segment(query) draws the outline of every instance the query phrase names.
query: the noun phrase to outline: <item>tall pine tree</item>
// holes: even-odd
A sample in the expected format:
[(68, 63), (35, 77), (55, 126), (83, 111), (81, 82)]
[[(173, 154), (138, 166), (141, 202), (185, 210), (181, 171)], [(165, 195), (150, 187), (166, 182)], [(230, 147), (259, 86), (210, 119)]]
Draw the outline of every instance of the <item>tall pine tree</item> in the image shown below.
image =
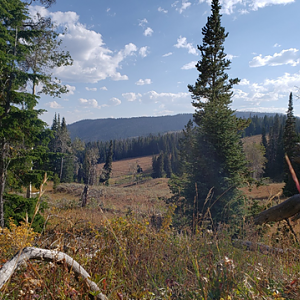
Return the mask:
[[(293, 108), (293, 98), (292, 93), (290, 93), (288, 105), (287, 117), (284, 129), (283, 140), (284, 147), (284, 151), (288, 156), (290, 160), (297, 175), (299, 176), (300, 172), (300, 167), (299, 163), (295, 163), (295, 158), (300, 157), (299, 148), (296, 146), (299, 141), (299, 137), (296, 131), (296, 119), (294, 115)], [(296, 186), (293, 180), (287, 164), (286, 162), (284, 165), (284, 178), (285, 186), (283, 192), (285, 196), (291, 196), (298, 193)]]
[[(202, 30), (203, 38), (203, 44), (197, 48), (201, 51), (201, 58), (196, 65), (199, 75), (195, 85), (188, 85), (189, 90), (192, 94), (193, 104), (196, 110), (194, 116), (194, 122), (198, 125), (196, 141), (193, 153), (194, 157), (193, 172), (189, 176), (189, 189), (188, 201), (192, 206), (196, 198), (201, 211), (206, 210), (207, 207), (203, 207), (205, 202), (209, 207), (214, 219), (225, 221), (234, 213), (238, 213), (237, 187), (243, 183), (244, 179), (248, 172), (240, 138), (241, 132), (248, 124), (247, 120), (237, 118), (230, 106), (232, 102), (232, 87), (239, 82), (239, 78), (229, 79), (227, 72), (231, 63), (226, 57), (223, 44), (228, 35), (225, 30), (221, 25), (220, 5), (218, 0), (213, 0), (211, 8), (211, 16), (209, 16), (205, 26)], [(206, 201), (206, 197), (213, 187), (213, 196), (210, 203)], [(195, 192), (191, 195), (192, 188)]]

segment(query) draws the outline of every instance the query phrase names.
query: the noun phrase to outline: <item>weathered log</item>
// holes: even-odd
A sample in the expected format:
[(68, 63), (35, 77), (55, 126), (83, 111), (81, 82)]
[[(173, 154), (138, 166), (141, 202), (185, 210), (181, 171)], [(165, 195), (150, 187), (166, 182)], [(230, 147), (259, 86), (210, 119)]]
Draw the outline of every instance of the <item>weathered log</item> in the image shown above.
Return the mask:
[(105, 300), (109, 299), (105, 295), (101, 293), (99, 288), (96, 283), (90, 280), (90, 276), (84, 268), (76, 261), (65, 253), (53, 250), (50, 250), (33, 247), (27, 247), (17, 253), (13, 258), (4, 264), (0, 271), (0, 290), (7, 281), (8, 281), (16, 269), (27, 261), (33, 259), (37, 260), (52, 261), (60, 263), (65, 262), (69, 269), (73, 271), (77, 276), (81, 276), (86, 282), (92, 292), (99, 292), (96, 299)]
[(289, 218), (299, 213), (300, 211), (300, 194), (296, 194), (283, 202), (264, 211), (257, 215), (254, 219), (254, 223), (257, 225), (261, 225), (265, 223), (281, 221)]

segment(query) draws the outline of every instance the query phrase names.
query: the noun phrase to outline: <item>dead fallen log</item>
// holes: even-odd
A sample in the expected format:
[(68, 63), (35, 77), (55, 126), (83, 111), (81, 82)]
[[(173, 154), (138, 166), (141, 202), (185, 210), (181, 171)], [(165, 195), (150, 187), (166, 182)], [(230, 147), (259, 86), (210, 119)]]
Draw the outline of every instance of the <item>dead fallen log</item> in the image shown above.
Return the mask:
[(86, 282), (92, 292), (98, 292), (97, 299), (104, 300), (108, 299), (105, 295), (101, 293), (99, 288), (96, 283), (91, 280), (89, 275), (85, 269), (76, 261), (65, 253), (53, 250), (50, 250), (33, 247), (27, 247), (17, 253), (13, 258), (4, 264), (0, 271), (0, 290), (4, 285), (10, 278), (16, 269), (23, 264), (28, 260), (35, 260), (52, 261), (58, 263), (64, 262), (68, 267), (71, 270), (78, 276), (81, 276)]
[(261, 225), (265, 223), (271, 222), (275, 222), (285, 220), (293, 216), (294, 216), (300, 212), (300, 194), (296, 194), (283, 202), (264, 211), (257, 215), (254, 219), (254, 223), (257, 225)]

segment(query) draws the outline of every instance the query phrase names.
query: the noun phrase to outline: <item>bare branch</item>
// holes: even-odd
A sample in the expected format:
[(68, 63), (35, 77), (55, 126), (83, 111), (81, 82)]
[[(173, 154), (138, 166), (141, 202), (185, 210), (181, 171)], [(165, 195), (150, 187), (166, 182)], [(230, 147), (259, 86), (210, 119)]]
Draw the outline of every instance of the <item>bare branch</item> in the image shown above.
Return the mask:
[(101, 300), (109, 300), (105, 295), (101, 293), (99, 288), (96, 283), (90, 280), (90, 276), (84, 268), (76, 261), (65, 253), (53, 250), (50, 250), (33, 247), (26, 247), (15, 255), (13, 258), (3, 265), (3, 266), (0, 270), (0, 290), (7, 281), (8, 281), (16, 269), (26, 261), (29, 260), (36, 260), (53, 261), (59, 263), (65, 262), (70, 270), (72, 270), (75, 274), (80, 276), (84, 278), (87, 284), (92, 292), (99, 292), (99, 293), (96, 297)]

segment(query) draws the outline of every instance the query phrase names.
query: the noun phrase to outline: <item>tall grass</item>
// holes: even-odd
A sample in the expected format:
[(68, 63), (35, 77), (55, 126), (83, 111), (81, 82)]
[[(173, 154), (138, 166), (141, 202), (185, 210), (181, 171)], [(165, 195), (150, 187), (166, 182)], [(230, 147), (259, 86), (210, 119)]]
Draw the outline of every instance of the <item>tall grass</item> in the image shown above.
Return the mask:
[[(300, 265), (298, 259), (290, 254), (280, 256), (273, 254), (264, 255), (257, 251), (250, 251), (234, 248), (231, 242), (231, 233), (230, 228), (224, 227), (217, 232), (213, 232), (204, 228), (199, 228), (195, 234), (186, 233), (179, 233), (171, 227), (171, 219), (167, 216), (160, 230), (152, 229), (147, 218), (139, 220), (131, 216), (100, 220), (96, 224), (88, 223), (75, 225), (69, 222), (63, 222), (57, 227), (48, 230), (34, 241), (36, 246), (64, 251), (75, 259), (91, 274), (92, 280), (96, 282), (109, 299), (296, 299), (300, 299), (299, 286)], [(90, 299), (89, 291), (84, 282), (77, 282), (66, 266), (62, 268), (56, 264), (43, 262), (30, 262), (27, 266), (17, 272), (12, 278), (3, 295), (3, 299)], [(0, 244), (1, 249), (0, 256), (1, 263), (9, 259), (14, 248), (13, 244), (4, 245)], [(282, 245), (286, 244), (293, 248), (291, 240), (285, 235), (281, 235), (278, 242)], [(248, 227), (248, 233), (254, 243), (258, 237), (253, 238), (253, 227)], [(3, 233), (11, 236), (18, 233), (12, 229), (9, 233)]]

